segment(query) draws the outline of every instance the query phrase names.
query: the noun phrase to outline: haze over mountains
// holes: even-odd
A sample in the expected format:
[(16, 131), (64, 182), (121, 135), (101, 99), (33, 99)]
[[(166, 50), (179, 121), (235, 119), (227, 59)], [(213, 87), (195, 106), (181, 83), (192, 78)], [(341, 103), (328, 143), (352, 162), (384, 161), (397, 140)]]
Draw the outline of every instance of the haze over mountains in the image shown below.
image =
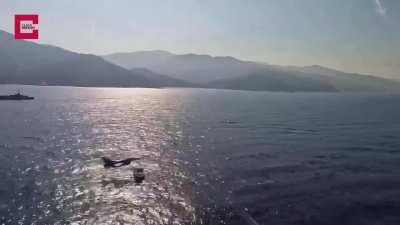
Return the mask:
[(210, 88), (221, 88), (226, 89), (249, 90), (286, 91), (325, 91), (329, 92), (336, 91), (395, 91), (400, 90), (400, 83), (387, 79), (366, 75), (347, 73), (315, 65), (306, 67), (284, 66), (279, 66), (262, 63), (244, 61), (231, 57), (214, 57), (207, 55), (186, 54), (180, 55), (169, 53), (170, 52), (155, 50), (157, 51), (143, 51), (128, 53), (119, 53), (103, 56), (104, 59), (128, 69), (137, 67), (141, 67), (179, 79), (194, 83), (198, 83)]
[(128, 69), (139, 67), (143, 67), (158, 73), (165, 74), (172, 77), (195, 83), (204, 83), (220, 79), (238, 77), (265, 67), (263, 65), (251, 62), (241, 61), (232, 57), (214, 57), (207, 55), (188, 54), (180, 55), (174, 54), (164, 51), (157, 50), (155, 51), (144, 51), (128, 53), (118, 53), (104, 56), (103, 58), (115, 64)]
[(0, 84), (58, 85), (79, 86), (113, 87), (195, 87), (248, 90), (285, 91), (312, 91), (325, 92), (348, 91), (400, 91), (400, 83), (391, 80), (371, 76), (346, 73), (319, 66), (299, 67), (289, 66), (285, 67), (239, 60), (232, 57), (215, 57), (207, 55), (186, 54), (179, 55), (163, 51), (145, 51), (129, 53), (117, 53), (101, 57), (88, 54), (80, 54), (57, 47), (19, 40), (14, 40), (13, 35), (0, 30)]
[(18, 40), (14, 40), (13, 35), (0, 30), (0, 83), (28, 84), (33, 85), (57, 85), (80, 86), (115, 87), (157, 87), (164, 86), (163, 81), (154, 77), (150, 79), (145, 71), (130, 71), (106, 61), (100, 57), (93, 55), (76, 53), (60, 48), (52, 46), (38, 44), (31, 42)]

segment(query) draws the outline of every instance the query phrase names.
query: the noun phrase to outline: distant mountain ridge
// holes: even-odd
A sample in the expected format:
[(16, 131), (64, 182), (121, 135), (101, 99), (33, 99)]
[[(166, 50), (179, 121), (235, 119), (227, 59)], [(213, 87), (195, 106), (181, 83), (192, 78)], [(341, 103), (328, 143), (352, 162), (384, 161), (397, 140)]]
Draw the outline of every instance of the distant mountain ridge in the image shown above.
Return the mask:
[(334, 91), (400, 91), (400, 83), (389, 79), (367, 75), (348, 73), (316, 65), (303, 67), (289, 66), (280, 66), (263, 63), (247, 61), (243, 61), (229, 56), (224, 57), (204, 55), (188, 54), (179, 55), (164, 51), (157, 50), (155, 51), (144, 51), (128, 53), (117, 53), (103, 56), (103, 58), (124, 68), (141, 67), (182, 80), (193, 83), (197, 83), (210, 88), (218, 88), (248, 90), (287, 91), (325, 91), (329, 92)]
[(247, 75), (238, 77), (218, 80), (208, 83), (207, 86), (211, 88), (223, 89), (242, 90), (265, 91), (297, 92), (335, 92), (340, 91), (335, 86), (325, 82), (323, 76), (319, 75), (313, 76), (309, 76), (309, 74), (298, 72), (289, 72), (280, 70), (264, 69)]
[[(150, 87), (155, 88), (163, 86), (163, 82), (167, 82), (168, 78), (164, 76), (162, 80), (154, 78), (147, 77), (147, 74), (142, 71), (130, 71), (109, 62), (97, 56), (88, 54), (79, 54), (54, 46), (38, 44), (31, 42), (20, 40), (15, 40), (11, 34), (0, 30), (0, 83), (4, 84), (8, 83), (38, 85), (57, 85), (80, 86), (111, 87)], [(178, 83), (177, 79), (170, 78), (176, 83)]]
[(256, 62), (244, 61), (228, 56), (215, 56), (191, 54), (179, 55), (160, 50), (154, 51), (145, 51), (130, 53), (118, 53), (100, 57), (95, 55), (87, 54), (80, 54), (57, 47), (20, 40), (14, 40), (13, 35), (0, 30), (0, 84), (60, 85), (98, 87), (193, 87), (247, 90), (284, 91), (315, 91), (322, 92), (345, 91), (400, 91), (400, 83), (387, 79), (366, 75), (347, 73), (315, 65), (307, 67), (279, 66)]
[(265, 67), (251, 62), (245, 62), (229, 56), (224, 57), (218, 56), (215, 57), (207, 55), (187, 54), (180, 55), (174, 54), (164, 51), (157, 50), (155, 51), (144, 51), (129, 53), (119, 53), (103, 56), (103, 58), (115, 64), (128, 69), (140, 67), (149, 69), (157, 73), (164, 74), (179, 79), (194, 83), (199, 83), (204, 84), (213, 80), (236, 77), (252, 72), (259, 67), (260, 68)]

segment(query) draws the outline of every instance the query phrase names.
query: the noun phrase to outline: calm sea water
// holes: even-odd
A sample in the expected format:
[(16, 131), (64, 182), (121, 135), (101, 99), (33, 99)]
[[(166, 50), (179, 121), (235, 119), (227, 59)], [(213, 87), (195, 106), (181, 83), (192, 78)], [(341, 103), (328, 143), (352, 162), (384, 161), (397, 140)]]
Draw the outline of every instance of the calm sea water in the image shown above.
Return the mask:
[[(0, 89), (0, 94), (9, 94), (20, 88), (25, 94), (37, 97), (32, 101), (0, 101), (0, 224), (290, 224), (370, 224), (400, 224), (400, 95), (367, 94), (277, 93), (189, 89), (124, 89), (102, 88), (40, 87), (3, 85)], [(104, 169), (101, 160), (102, 155), (117, 159), (139, 156), (143, 159), (127, 167)], [(132, 177), (132, 170), (135, 166), (145, 168), (146, 178), (143, 184), (136, 185)]]

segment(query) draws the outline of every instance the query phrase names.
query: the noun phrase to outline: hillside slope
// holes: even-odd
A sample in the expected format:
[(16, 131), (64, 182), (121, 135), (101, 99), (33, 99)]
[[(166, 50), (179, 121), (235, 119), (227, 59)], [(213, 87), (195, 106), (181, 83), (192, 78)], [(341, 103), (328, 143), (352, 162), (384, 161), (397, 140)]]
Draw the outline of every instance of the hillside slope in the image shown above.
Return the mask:
[(9, 83), (39, 85), (41, 84), (54, 85), (89, 86), (135, 87), (158, 87), (157, 83), (152, 81), (146, 77), (127, 70), (104, 60), (100, 57), (94, 55), (80, 54), (69, 51), (53, 46), (43, 45), (21, 40), (14, 40), (12, 35), (4, 31), (0, 31), (0, 83)]

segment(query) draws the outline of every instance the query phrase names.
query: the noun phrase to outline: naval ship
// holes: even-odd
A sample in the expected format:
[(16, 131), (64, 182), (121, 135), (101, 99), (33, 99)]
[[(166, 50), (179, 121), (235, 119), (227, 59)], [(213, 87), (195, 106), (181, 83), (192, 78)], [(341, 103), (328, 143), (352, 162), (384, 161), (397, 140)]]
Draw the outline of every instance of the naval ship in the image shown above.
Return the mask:
[(20, 94), (19, 90), (16, 94), (10, 95), (0, 95), (0, 100), (32, 100), (35, 98), (33, 97), (27, 96)]

